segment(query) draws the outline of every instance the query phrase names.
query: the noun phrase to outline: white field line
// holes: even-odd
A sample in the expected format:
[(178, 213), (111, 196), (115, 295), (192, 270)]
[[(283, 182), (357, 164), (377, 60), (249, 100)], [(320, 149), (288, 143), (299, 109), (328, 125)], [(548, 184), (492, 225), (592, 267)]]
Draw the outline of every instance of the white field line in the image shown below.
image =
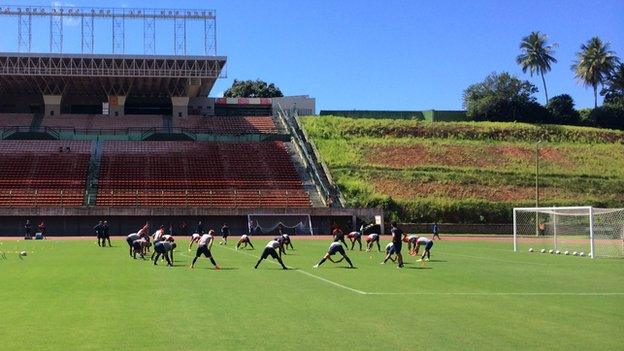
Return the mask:
[[(305, 275), (335, 286), (361, 295), (366, 295), (367, 293), (363, 291), (352, 288), (318, 276), (300, 269), (292, 269), (295, 271)], [(239, 251), (231, 248), (225, 247), (225, 248), (254, 258), (258, 258), (255, 256), (243, 251)], [(277, 262), (265, 260), (272, 264), (279, 265)], [(286, 266), (290, 269), (291, 267)]]
[[(431, 296), (435, 295), (440, 296), (624, 296), (624, 292), (366, 292), (346, 286), (299, 269), (292, 269), (295, 271), (337, 287), (362, 295), (416, 295)], [(226, 249), (255, 258), (256, 256), (243, 251), (239, 251), (225, 246)], [(481, 257), (462, 255), (458, 254), (456, 255), (471, 257), (479, 259), (486, 259)], [(276, 261), (267, 261), (272, 264), (279, 265)], [(179, 253), (180, 256), (191, 257), (183, 253)], [(503, 261), (511, 263), (523, 263), (514, 261)]]

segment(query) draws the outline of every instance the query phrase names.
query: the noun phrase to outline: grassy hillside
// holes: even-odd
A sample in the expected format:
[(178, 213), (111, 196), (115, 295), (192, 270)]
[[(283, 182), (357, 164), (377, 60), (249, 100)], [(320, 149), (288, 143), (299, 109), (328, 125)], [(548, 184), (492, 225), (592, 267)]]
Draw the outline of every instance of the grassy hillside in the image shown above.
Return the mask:
[(624, 206), (624, 132), (591, 128), (560, 126), (538, 126), (515, 123), (431, 123), (407, 120), (351, 119), (329, 116), (325, 117), (305, 117), (301, 120), (351, 206), (382, 206), (391, 211), (391, 217), (408, 221), (492, 222), (509, 221), (512, 207), (521, 205), (532, 206), (535, 200), (535, 142), (540, 139), (540, 181), (541, 205), (564, 205), (593, 204), (599, 206)]

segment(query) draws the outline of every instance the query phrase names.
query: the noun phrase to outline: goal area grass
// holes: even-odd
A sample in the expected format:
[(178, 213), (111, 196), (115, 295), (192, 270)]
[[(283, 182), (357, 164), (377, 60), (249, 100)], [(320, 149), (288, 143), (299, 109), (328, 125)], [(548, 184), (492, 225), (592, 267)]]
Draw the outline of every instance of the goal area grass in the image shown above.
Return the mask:
[[(430, 262), (423, 267), (403, 249), (406, 259), (405, 269), (397, 269), (391, 261), (382, 266), (383, 252), (347, 251), (357, 269), (347, 269), (345, 261), (334, 265), (328, 261), (317, 269), (312, 268), (324, 254), (331, 243), (327, 240), (300, 240), (293, 236), (294, 251), (288, 251), (283, 261), (292, 269), (284, 271), (269, 258), (255, 271), (253, 267), (269, 238), (253, 237), (254, 250), (233, 250), (237, 238), (232, 237), (227, 247), (214, 244), (212, 252), (223, 270), (215, 271), (207, 259), (201, 258), (194, 270), (188, 269), (194, 253), (187, 251), (188, 241), (178, 240), (179, 246), (174, 254), (175, 267), (153, 266), (151, 262), (129, 258), (126, 241), (113, 239), (113, 247), (100, 248), (91, 240), (2, 241), (0, 247), (7, 257), (0, 260), (0, 278), (1, 348), (8, 350), (245, 350), (367, 350), (398, 349), (457, 350), (545, 349), (554, 350), (582, 349), (619, 350), (624, 329), (624, 261), (620, 259), (594, 259), (512, 251), (511, 241), (469, 240), (464, 241), (448, 240), (435, 241)], [(22, 258), (18, 253), (24, 249), (29, 254)], [(389, 238), (383, 237), (381, 244), (383, 249)]]

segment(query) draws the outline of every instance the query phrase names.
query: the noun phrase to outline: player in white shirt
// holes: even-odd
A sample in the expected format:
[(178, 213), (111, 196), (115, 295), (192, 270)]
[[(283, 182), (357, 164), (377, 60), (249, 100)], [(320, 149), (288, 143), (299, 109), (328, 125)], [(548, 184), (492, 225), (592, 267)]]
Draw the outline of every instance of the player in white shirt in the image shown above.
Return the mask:
[(425, 237), (419, 237), (416, 243), (415, 253), (418, 254), (420, 246), (425, 246), (424, 251), (422, 256), (420, 260), (417, 261), (419, 261), (426, 260), (424, 261), (429, 261), (430, 257), (430, 250), (432, 247), (434, 242), (431, 240)]
[(216, 263), (211, 253), (211, 249), (214, 239), (215, 231), (211, 229), (208, 233), (201, 236), (199, 240), (195, 258), (193, 260), (189, 268), (194, 268), (195, 263), (200, 256), (203, 255), (209, 259), (214, 266), (216, 270), (221, 270), (220, 266)]
[(188, 249), (188, 251), (192, 251), (191, 250), (193, 243), (196, 243), (200, 241), (201, 235), (197, 233), (193, 233), (191, 237)]
[[(313, 268), (317, 268), (324, 263), (328, 259), (334, 263), (340, 263), (343, 259), (348, 262), (351, 268), (355, 268), (346, 253), (342, 245), (339, 241), (336, 241), (331, 243), (328, 250), (321, 260)], [(335, 261), (330, 257), (337, 253), (341, 253), (342, 258), (337, 261)]]
[(281, 258), (281, 250), (279, 255), (276, 250), (280, 248), (280, 243), (276, 240), (271, 240), (265, 247), (261, 256), (254, 268), (257, 269), (260, 263), (269, 256), (278, 261), (284, 270), (288, 269), (284, 264)]
[(380, 240), (379, 235), (380, 234), (374, 233), (370, 234), (369, 234), (366, 239), (367, 245), (367, 252), (370, 252), (372, 249), (373, 244), (376, 243), (379, 252), (381, 252), (379, 240)]
[(250, 236), (246, 234), (243, 234), (237, 243), (236, 248), (237, 251), (241, 245), (244, 244), (243, 248), (245, 248), (249, 245), (253, 249), (255, 249), (252, 243), (251, 242)]
[(414, 255), (416, 255), (415, 251), (418, 238), (420, 238), (416, 235), (408, 235), (410, 236), (404, 235), (403, 239), (403, 243), (404, 242), (408, 243), (408, 253), (413, 256)]

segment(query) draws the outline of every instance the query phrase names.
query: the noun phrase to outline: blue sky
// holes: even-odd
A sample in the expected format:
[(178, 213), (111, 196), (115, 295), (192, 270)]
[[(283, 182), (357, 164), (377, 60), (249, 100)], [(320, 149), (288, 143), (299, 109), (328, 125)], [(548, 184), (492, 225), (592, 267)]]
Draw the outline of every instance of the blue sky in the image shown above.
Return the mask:
[[(269, 0), (245, 1), (223, 0), (201, 1), (81, 1), (59, 1), (64, 5), (110, 7), (198, 8), (216, 9), (218, 18), (218, 54), (228, 56), (227, 77), (216, 84), (212, 95), (218, 95), (230, 86), (233, 79), (263, 79), (277, 84), (286, 95), (308, 94), (317, 98), (317, 109), (461, 109), (463, 89), (494, 71), (509, 71), (535, 83), (541, 90), (536, 96), (541, 103), (544, 99), (539, 78), (524, 75), (515, 63), (520, 38), (537, 29), (549, 35), (551, 42), (559, 44), (555, 55), (559, 61), (546, 77), (550, 96), (563, 93), (571, 94), (580, 108), (593, 106), (592, 91), (576, 83), (570, 66), (581, 43), (596, 35), (611, 43), (613, 49), (624, 59), (624, 1), (495, 1), (345, 0)], [(0, 38), (0, 51), (16, 51), (17, 19), (0, 19), (0, 24), (4, 30)], [(142, 53), (142, 37), (140, 24), (127, 24), (126, 53)], [(80, 25), (68, 21), (65, 25), (65, 52), (80, 52)], [(48, 22), (34, 22), (33, 51), (48, 51)], [(173, 34), (166, 27), (157, 31), (157, 53), (172, 53)], [(96, 26), (96, 52), (110, 52), (111, 42), (110, 28)], [(198, 50), (197, 39), (189, 26), (190, 51)], [(28, 1), (33, 5), (50, 5), (51, 1)]]

